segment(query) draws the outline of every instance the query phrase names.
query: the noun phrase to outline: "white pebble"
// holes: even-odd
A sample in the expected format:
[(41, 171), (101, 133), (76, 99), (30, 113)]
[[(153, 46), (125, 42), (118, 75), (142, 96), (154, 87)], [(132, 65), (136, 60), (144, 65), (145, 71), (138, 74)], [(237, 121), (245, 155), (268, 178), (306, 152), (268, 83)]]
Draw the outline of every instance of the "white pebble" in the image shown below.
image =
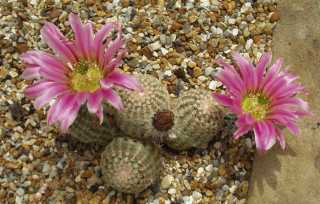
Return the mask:
[(160, 41), (157, 41), (149, 45), (149, 48), (153, 51), (158, 50), (162, 47)]
[(193, 197), (189, 196), (185, 196), (182, 198), (184, 202), (184, 204), (193, 204)]
[(202, 174), (203, 176), (204, 170), (203, 166), (202, 168), (201, 166), (199, 169), (198, 167), (197, 173), (197, 177), (200, 177)]
[(229, 191), (233, 194), (234, 194), (237, 189), (237, 187), (238, 186), (234, 185), (230, 187)]
[(235, 36), (237, 36), (239, 32), (240, 31), (236, 28), (235, 27), (232, 31), (232, 35)]
[(193, 191), (192, 196), (195, 201), (198, 201), (202, 199), (202, 194), (197, 191)]
[(207, 78), (206, 76), (199, 76), (198, 79), (199, 81), (204, 82), (208, 79)]
[(236, 19), (232, 18), (231, 17), (228, 21), (229, 24), (234, 25), (236, 23)]
[(167, 70), (164, 72), (164, 76), (170, 77), (171, 75), (172, 77), (172, 71), (171, 70)]
[(174, 177), (172, 175), (168, 175), (164, 177), (161, 182), (161, 188), (164, 189), (168, 189), (174, 180)]
[(212, 80), (209, 84), (209, 89), (212, 90), (217, 90), (215, 89), (223, 84), (221, 82)]
[(253, 44), (253, 40), (252, 39), (248, 39), (246, 43), (245, 47), (248, 51), (252, 46)]
[(176, 189), (174, 188), (170, 188), (168, 191), (169, 194), (171, 195), (175, 195), (176, 193)]
[(207, 166), (206, 165), (205, 170), (208, 172), (212, 172), (213, 170), (213, 165), (211, 164)]

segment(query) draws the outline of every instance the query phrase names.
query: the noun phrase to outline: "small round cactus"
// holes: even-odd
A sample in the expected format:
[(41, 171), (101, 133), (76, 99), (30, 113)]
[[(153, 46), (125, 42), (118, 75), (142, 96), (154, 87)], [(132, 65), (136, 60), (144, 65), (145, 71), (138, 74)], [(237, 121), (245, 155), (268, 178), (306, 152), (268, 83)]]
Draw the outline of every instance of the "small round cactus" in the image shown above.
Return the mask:
[(116, 128), (112, 121), (111, 115), (109, 115), (105, 110), (104, 113), (104, 122), (100, 125), (99, 120), (96, 115), (92, 114), (88, 112), (87, 108), (83, 107), (80, 110), (78, 115), (75, 121), (70, 128), (69, 132), (71, 136), (75, 138), (84, 143), (97, 143), (103, 145), (105, 145), (109, 143), (113, 138), (118, 136), (120, 133), (119, 134), (119, 129)]
[(206, 147), (209, 141), (221, 130), (223, 123), (223, 111), (214, 100), (210, 92), (206, 90), (198, 89), (191, 89), (181, 94), (173, 106), (174, 109), (175, 121), (173, 128), (169, 132), (168, 136), (166, 140), (167, 145), (172, 148), (178, 150), (184, 150), (193, 147), (202, 148)]
[(144, 143), (129, 138), (119, 137), (113, 139), (111, 143), (107, 145), (104, 151), (101, 156), (101, 161), (102, 177), (107, 187), (111, 187), (121, 192), (134, 194), (142, 192), (144, 190), (156, 181), (158, 180), (160, 173), (160, 169), (161, 165), (159, 149), (155, 145)]
[(118, 92), (122, 99), (124, 104), (124, 111), (120, 111), (115, 113), (115, 117), (117, 125), (124, 133), (134, 138), (144, 139), (148, 139), (156, 137), (162, 138), (173, 125), (173, 114), (169, 111), (170, 97), (168, 92), (165, 86), (159, 80), (154, 77), (150, 75), (137, 74), (136, 77), (140, 82), (143, 87), (143, 92), (134, 91), (136, 92), (129, 92), (125, 90), (119, 89)]

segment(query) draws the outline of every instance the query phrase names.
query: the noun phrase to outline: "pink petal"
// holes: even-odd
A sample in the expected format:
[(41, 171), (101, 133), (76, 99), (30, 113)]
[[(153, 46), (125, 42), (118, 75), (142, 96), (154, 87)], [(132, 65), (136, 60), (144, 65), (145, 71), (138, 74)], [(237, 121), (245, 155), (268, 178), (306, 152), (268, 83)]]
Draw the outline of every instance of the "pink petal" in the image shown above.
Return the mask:
[(240, 126), (236, 132), (235, 132), (233, 136), (234, 136), (235, 139), (238, 139), (242, 136), (246, 134), (251, 130), (252, 130), (252, 127), (250, 126), (241, 126), (241, 128)]
[(72, 94), (65, 94), (57, 99), (55, 103), (50, 109), (48, 113), (48, 124), (50, 125), (58, 121), (61, 121), (66, 116), (68, 112), (67, 110), (72, 108), (74, 106), (76, 97)]
[(255, 141), (257, 149), (261, 151), (266, 151), (265, 140), (265, 133), (263, 127), (264, 126), (260, 124), (262, 123), (257, 123), (255, 127), (254, 126)]
[(75, 46), (79, 49), (81, 57), (88, 57), (88, 56), (85, 49), (84, 45), (86, 42), (85, 32), (79, 16), (75, 14), (71, 13), (69, 16), (69, 22), (74, 32), (75, 38)]
[(242, 78), (247, 89), (253, 89), (254, 85), (254, 79), (255, 81), (254, 75), (255, 75), (254, 71), (254, 67), (253, 66), (248, 60), (243, 57), (238, 53), (233, 53), (233, 57), (237, 64), (238, 64)]
[(261, 88), (261, 89), (268, 83), (269, 83), (274, 80), (274, 78), (278, 75), (281, 68), (283, 64), (283, 59), (278, 59), (275, 64), (272, 65), (269, 70), (266, 74), (263, 80), (260, 84), (259, 88)]
[(125, 88), (132, 90), (139, 90), (141, 91), (143, 89), (138, 80), (135, 78), (126, 74), (118, 72), (119, 71), (114, 71), (108, 75), (107, 79), (109, 82)]
[(286, 125), (286, 126), (291, 133), (296, 136), (298, 136), (300, 134), (300, 130), (298, 126), (293, 122), (288, 122)]
[(41, 67), (43, 68), (41, 69), (47, 69), (54, 70), (61, 73), (65, 73), (67, 70), (65, 64), (60, 61), (55, 57), (47, 53), (40, 51), (28, 51), (28, 52), (22, 55), (22, 60), (26, 63), (32, 65), (37, 65)]
[(63, 40), (58, 38), (57, 35), (53, 35), (52, 31), (50, 30), (58, 30), (58, 28), (53, 24), (49, 23), (45, 23), (45, 24), (41, 30), (41, 34), (45, 42), (48, 44), (50, 48), (54, 50), (56, 54), (60, 56), (64, 61), (69, 62), (76, 62), (76, 58), (73, 53), (67, 45)]
[(287, 85), (286, 81), (283, 78), (279, 77), (277, 78), (273, 79), (275, 80), (270, 80), (270, 82), (266, 84), (264, 88), (263, 87), (263, 91), (265, 92), (265, 94), (271, 97), (274, 95), (275, 91), (279, 90), (281, 87), (285, 87)]
[(39, 74), (40, 67), (38, 66), (33, 66), (31, 67), (31, 66), (26, 68), (22, 74), (22, 78), (26, 80), (31, 80), (40, 78), (40, 72)]
[(109, 90), (102, 90), (102, 92), (104, 99), (108, 102), (118, 110), (120, 110), (120, 111), (124, 109), (124, 107), (121, 99), (119, 95), (111, 89), (107, 89)]
[(245, 115), (241, 115), (236, 122), (236, 126), (238, 127), (245, 126), (250, 126), (254, 125), (255, 121), (251, 115), (249, 114), (243, 114)]
[(104, 116), (103, 111), (103, 107), (101, 104), (97, 112), (96, 113), (96, 114), (99, 119), (101, 125), (103, 122)]
[(232, 106), (233, 104), (233, 100), (229, 97), (221, 94), (213, 93), (213, 96), (216, 101), (221, 104), (228, 107), (228, 106)]
[(104, 63), (105, 65), (109, 64), (112, 59), (120, 49), (124, 46), (125, 42), (124, 38), (122, 38), (121, 28), (119, 28), (118, 31), (118, 35), (117, 37), (107, 49), (107, 50), (104, 56)]
[(37, 98), (36, 99), (34, 105), (36, 109), (40, 109), (41, 108), (52, 100), (52, 99), (68, 92), (70, 92), (67, 86), (61, 85), (56, 85), (58, 86), (53, 86), (48, 88), (42, 95)]
[(57, 71), (56, 71), (52, 69), (45, 69), (41, 68), (40, 71), (39, 70), (41, 76), (46, 79), (50, 81), (53, 81), (61, 83), (68, 83), (68, 79), (66, 75)]
[(259, 124), (258, 122), (254, 128), (256, 146), (258, 150), (265, 151), (269, 150), (275, 143), (276, 142), (275, 135), (275, 129), (274, 129), (272, 124), (270, 124), (267, 122), (260, 122)]
[(89, 23), (85, 25), (83, 29), (84, 32), (83, 35), (85, 39), (85, 41), (81, 43), (83, 43), (84, 50), (86, 54), (88, 60), (89, 59), (94, 59), (95, 53), (93, 49), (92, 50), (93, 42), (93, 30), (92, 25), (93, 24)]
[(45, 81), (41, 81), (33, 85), (26, 88), (25, 93), (27, 96), (32, 98), (37, 97), (44, 94), (45, 91), (49, 88), (53, 86), (58, 85), (58, 83), (57, 82)]
[(268, 135), (265, 136), (267, 136), (266, 145), (266, 150), (269, 150), (276, 142), (276, 131), (273, 124), (270, 122), (267, 121), (266, 120), (265, 125), (268, 130)]
[(283, 150), (284, 148), (285, 150), (286, 145), (285, 142), (285, 138), (283, 132), (278, 128), (276, 128), (275, 131), (276, 131), (277, 139), (279, 143)]
[[(244, 85), (243, 85), (243, 81), (241, 79), (240, 81), (236, 79), (232, 73), (233, 72), (231, 72), (227, 70), (224, 70), (220, 72), (216, 75), (216, 78), (220, 81), (227, 87), (231, 94), (236, 96), (241, 95), (242, 95)], [(242, 84), (243, 86), (242, 88)]]
[(257, 71), (257, 81), (260, 82), (262, 81), (264, 74), (268, 65), (271, 63), (272, 55), (271, 53), (266, 53), (264, 54), (263, 54), (258, 63), (256, 67)]
[(118, 52), (117, 57), (110, 61), (105, 60), (105, 62), (110, 62), (104, 65), (104, 70), (108, 72), (111, 72), (116, 68), (122, 65), (123, 63), (123, 59), (127, 52), (127, 50), (125, 49), (123, 49)]
[(97, 33), (94, 39), (93, 45), (93, 49), (96, 54), (96, 55), (98, 58), (97, 62), (98, 61), (100, 65), (102, 65), (104, 64), (103, 57), (105, 46), (105, 44), (103, 42), (106, 37), (109, 33), (114, 27), (114, 24), (112, 23), (110, 23), (101, 28)]
[(101, 91), (97, 91), (97, 92), (88, 95), (88, 99), (87, 106), (90, 113), (96, 113), (98, 110), (100, 106), (103, 99), (103, 95), (102, 95)]
[(106, 78), (100, 81), (100, 86), (101, 84), (102, 89), (109, 89), (113, 87), (113, 83), (109, 82), (108, 78)]
[(66, 133), (71, 125), (75, 120), (77, 116), (81, 106), (76, 103), (75, 103), (68, 113), (68, 117), (66, 117), (62, 122), (61, 120), (60, 128), (62, 132)]

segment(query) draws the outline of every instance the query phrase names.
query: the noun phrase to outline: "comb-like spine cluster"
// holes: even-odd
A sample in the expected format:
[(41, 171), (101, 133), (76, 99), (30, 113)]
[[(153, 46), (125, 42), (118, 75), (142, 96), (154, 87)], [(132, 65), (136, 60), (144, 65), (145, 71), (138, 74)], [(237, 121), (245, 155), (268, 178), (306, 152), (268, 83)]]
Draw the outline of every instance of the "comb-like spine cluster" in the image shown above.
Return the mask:
[(104, 112), (104, 122), (100, 125), (99, 120), (95, 115), (89, 113), (87, 109), (85, 108), (81, 108), (79, 112), (79, 114), (75, 121), (72, 125), (69, 130), (70, 135), (75, 138), (84, 143), (97, 143), (103, 145), (105, 145), (109, 143), (113, 138), (118, 136), (120, 133), (113, 123), (112, 118), (113, 117), (106, 112)]
[(193, 147), (201, 148), (206, 147), (208, 143), (211, 139), (218, 134), (222, 127), (223, 123), (223, 111), (213, 99), (212, 95), (209, 91), (201, 89), (191, 89), (184, 92), (177, 100), (173, 106), (174, 107), (175, 123), (173, 127), (169, 132), (169, 135), (166, 142), (168, 146), (174, 149), (179, 150), (184, 150)]
[(114, 138), (112, 142), (107, 146), (101, 156), (101, 164), (103, 179), (106, 185), (115, 189), (122, 192), (135, 194), (141, 192), (155, 182), (159, 178), (161, 166), (160, 155), (159, 149), (154, 145), (150, 143), (145, 143), (129, 138), (121, 137), (117, 137), (119, 138)]

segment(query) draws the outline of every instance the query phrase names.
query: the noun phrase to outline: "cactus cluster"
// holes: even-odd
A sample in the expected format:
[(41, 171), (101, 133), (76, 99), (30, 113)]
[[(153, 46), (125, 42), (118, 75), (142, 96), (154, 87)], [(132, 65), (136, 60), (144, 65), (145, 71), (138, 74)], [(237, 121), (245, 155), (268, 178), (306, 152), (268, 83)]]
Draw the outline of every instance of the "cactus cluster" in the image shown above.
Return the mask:
[[(143, 88), (143, 92), (129, 92), (122, 89), (116, 89), (124, 104), (124, 111), (120, 112), (113, 109), (108, 106), (105, 107), (105, 122), (101, 125), (98, 124), (98, 120), (84, 109), (81, 112), (78, 118), (71, 128), (71, 135), (84, 142), (96, 142), (102, 144), (108, 144), (102, 154), (101, 161), (102, 173), (106, 186), (111, 187), (119, 191), (127, 193), (139, 193), (156, 181), (160, 174), (160, 156), (159, 149), (154, 143), (158, 141), (164, 142), (170, 147), (177, 150), (185, 150), (194, 147), (201, 148), (206, 146), (210, 140), (218, 134), (222, 126), (223, 116), (222, 110), (215, 102), (210, 92), (202, 89), (193, 89), (185, 91), (181, 96), (176, 99), (171, 98), (165, 86), (157, 79), (149, 75), (137, 74), (136, 76)], [(107, 119), (111, 118), (113, 122)]]

